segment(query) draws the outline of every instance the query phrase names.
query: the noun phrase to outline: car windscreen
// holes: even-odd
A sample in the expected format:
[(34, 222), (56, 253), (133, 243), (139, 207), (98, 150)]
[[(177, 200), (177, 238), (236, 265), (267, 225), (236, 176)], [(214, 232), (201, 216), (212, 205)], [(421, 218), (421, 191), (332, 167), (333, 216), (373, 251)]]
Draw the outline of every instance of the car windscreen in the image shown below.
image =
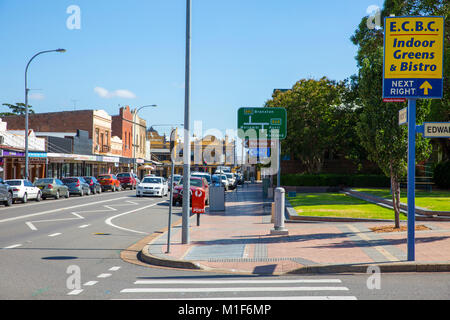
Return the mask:
[(98, 176), (98, 179), (111, 179), (111, 176), (107, 175), (102, 175)]
[(62, 181), (64, 183), (77, 183), (78, 181), (78, 179), (76, 178), (63, 178)]
[(8, 185), (13, 186), (19, 186), (23, 183), (19, 180), (10, 180), (8, 181), (9, 180), (5, 181)]
[(47, 184), (51, 184), (53, 183), (53, 179), (42, 178), (44, 179), (40, 179), (36, 180), (35, 184), (41, 184), (39, 183)]
[(211, 176), (206, 174), (194, 174), (191, 176), (195, 177), (204, 178), (209, 182), (207, 183), (211, 182)]
[(191, 179), (190, 182), (191, 186), (202, 187), (202, 180), (198, 179)]
[(233, 174), (229, 173), (225, 173), (225, 174), (227, 177), (228, 178), (233, 178)]
[(162, 182), (161, 178), (157, 178), (147, 177), (143, 179), (142, 183), (152, 183), (157, 184), (162, 183)]
[(130, 177), (132, 176), (128, 173), (119, 173), (121, 174), (117, 174), (117, 176), (118, 178), (123, 177)]

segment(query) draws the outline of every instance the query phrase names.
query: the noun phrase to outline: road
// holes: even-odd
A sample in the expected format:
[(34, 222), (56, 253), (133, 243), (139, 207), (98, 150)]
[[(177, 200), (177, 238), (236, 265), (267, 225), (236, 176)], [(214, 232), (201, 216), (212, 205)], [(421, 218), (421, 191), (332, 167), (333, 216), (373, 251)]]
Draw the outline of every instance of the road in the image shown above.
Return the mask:
[[(123, 261), (120, 257), (120, 252), (147, 236), (167, 226), (168, 203), (167, 198), (136, 198), (134, 191), (113, 192), (107, 192), (97, 195), (55, 200), (51, 199), (36, 203), (16, 204), (8, 208), (0, 208), (0, 300), (15, 299), (47, 300), (76, 299), (83, 300), (112, 299), (179, 299), (184, 300), (219, 299), (223, 301), (229, 299), (280, 300), (301, 299), (450, 299), (449, 273), (381, 274), (379, 288), (368, 289), (367, 282), (370, 275), (363, 274), (355, 275), (312, 275), (271, 277), (267, 276), (247, 276), (140, 266)], [(181, 208), (174, 208), (174, 222), (181, 217)]]

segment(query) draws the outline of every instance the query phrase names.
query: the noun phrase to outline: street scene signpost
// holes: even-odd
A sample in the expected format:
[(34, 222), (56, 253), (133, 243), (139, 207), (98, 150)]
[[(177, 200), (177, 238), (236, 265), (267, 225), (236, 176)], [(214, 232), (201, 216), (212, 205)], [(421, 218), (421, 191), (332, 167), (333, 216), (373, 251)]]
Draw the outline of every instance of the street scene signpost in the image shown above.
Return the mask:
[[(277, 180), (277, 187), (280, 187), (281, 173), (280, 174), (281, 168), (280, 164), (281, 156), (281, 144), (279, 140), (285, 139), (287, 135), (287, 113), (285, 108), (240, 108), (238, 111), (238, 123), (237, 128), (242, 130), (238, 130), (238, 136), (243, 139), (249, 138), (245, 134), (250, 130), (255, 130), (256, 137), (258, 141), (262, 138), (274, 140), (278, 140), (278, 157)], [(261, 156), (267, 156), (270, 151), (267, 148), (267, 142), (266, 145), (258, 147), (262, 150), (253, 150), (252, 153)], [(263, 137), (259, 135), (264, 131), (260, 130), (266, 130), (267, 135)], [(264, 142), (268, 140), (263, 139)]]
[(385, 17), (383, 84), (383, 99), (402, 98), (408, 99), (407, 117), (408, 129), (408, 171), (407, 175), (408, 235), (408, 242), (407, 255), (408, 261), (415, 261), (415, 152), (416, 118), (416, 99), (442, 98), (443, 94), (444, 17), (437, 17), (426, 16), (422, 17)]

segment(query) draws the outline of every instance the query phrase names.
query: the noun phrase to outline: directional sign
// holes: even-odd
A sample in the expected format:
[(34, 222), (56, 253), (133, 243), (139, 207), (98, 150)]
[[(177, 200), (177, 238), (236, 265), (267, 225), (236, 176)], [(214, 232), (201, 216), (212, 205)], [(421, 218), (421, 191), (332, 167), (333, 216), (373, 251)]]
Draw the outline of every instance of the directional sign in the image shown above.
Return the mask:
[[(240, 138), (246, 138), (246, 132), (248, 135), (248, 131), (253, 129), (256, 134), (256, 138), (259, 136), (260, 130), (267, 130), (267, 139), (285, 139), (287, 135), (287, 114), (285, 108), (240, 108), (238, 111), (238, 129), (242, 129), (244, 132), (240, 130), (239, 135)], [(278, 136), (275, 136), (274, 130), (278, 130)]]
[(385, 23), (384, 46), (384, 57), (383, 98), (407, 98), (411, 99), (426, 98), (442, 98), (443, 94), (444, 21), (444, 17), (385, 17)]
[(424, 123), (424, 137), (427, 138), (450, 138), (450, 122), (428, 122)]

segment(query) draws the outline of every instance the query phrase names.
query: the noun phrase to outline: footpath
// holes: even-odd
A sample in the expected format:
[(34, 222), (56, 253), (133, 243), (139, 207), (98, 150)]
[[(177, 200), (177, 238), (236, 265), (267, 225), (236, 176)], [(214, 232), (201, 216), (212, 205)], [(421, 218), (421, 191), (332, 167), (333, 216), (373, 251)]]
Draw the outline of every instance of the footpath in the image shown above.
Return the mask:
[(241, 185), (236, 191), (226, 192), (226, 210), (222, 212), (207, 212), (202, 215), (198, 227), (196, 214), (190, 217), (189, 244), (181, 244), (181, 226), (180, 221), (172, 227), (170, 253), (167, 252), (167, 230), (158, 233), (146, 238), (147, 242), (140, 252), (140, 261), (158, 266), (218, 272), (225, 272), (245, 274), (270, 274), (277, 275), (291, 273), (366, 273), (370, 266), (379, 267), (381, 272), (450, 272), (450, 221), (431, 221), (419, 222), (429, 230), (416, 231), (416, 262), (407, 261), (407, 232), (395, 232), (375, 233), (369, 228), (392, 225), (393, 221), (349, 221), (337, 222), (333, 219), (326, 221), (311, 221), (288, 219), (293, 210), (287, 210), (287, 218), (285, 226), (289, 230), (289, 235), (271, 235), (270, 231), (273, 227), (271, 220), (271, 203), (263, 199), (261, 183)]

